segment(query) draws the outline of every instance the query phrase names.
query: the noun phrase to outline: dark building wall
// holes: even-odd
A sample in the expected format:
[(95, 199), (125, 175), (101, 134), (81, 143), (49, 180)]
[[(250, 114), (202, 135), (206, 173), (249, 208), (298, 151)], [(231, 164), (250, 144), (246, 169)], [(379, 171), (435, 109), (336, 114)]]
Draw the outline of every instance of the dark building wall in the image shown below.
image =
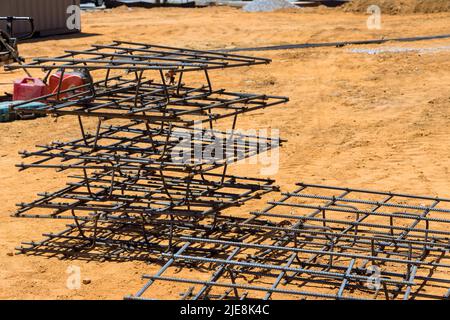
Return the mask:
[[(71, 5), (79, 5), (81, 0), (0, 0), (0, 16), (22, 16), (33, 17), (35, 22), (36, 33), (43, 36), (68, 33), (79, 32), (78, 30), (69, 30), (67, 27), (67, 21), (70, 16), (67, 12), (67, 8)], [(15, 33), (27, 33), (29, 29), (28, 24), (20, 22), (15, 24)], [(0, 28), (5, 29), (5, 24), (0, 22)]]

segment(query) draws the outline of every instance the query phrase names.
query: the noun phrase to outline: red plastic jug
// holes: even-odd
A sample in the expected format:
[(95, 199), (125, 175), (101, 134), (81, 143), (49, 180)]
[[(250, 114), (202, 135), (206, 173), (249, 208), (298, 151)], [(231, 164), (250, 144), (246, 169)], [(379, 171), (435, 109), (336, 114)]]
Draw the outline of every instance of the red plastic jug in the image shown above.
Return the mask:
[[(82, 73), (74, 72), (64, 74), (62, 81), (59, 79), (61, 79), (61, 72), (56, 73), (51, 75), (49, 79), (48, 92), (50, 94), (57, 94), (60, 85), (60, 81), (61, 81), (61, 85), (60, 91), (62, 92), (69, 89), (78, 87), (84, 85), (86, 82), (86, 77)], [(70, 92), (60, 94), (59, 99), (66, 98), (71, 95), (72, 95), (76, 92), (86, 91), (86, 89), (80, 89), (75, 91), (68, 91)]]
[(28, 77), (14, 81), (14, 86), (13, 99), (14, 101), (21, 100), (25, 101), (41, 97), (45, 94), (46, 86), (40, 79), (29, 77)]

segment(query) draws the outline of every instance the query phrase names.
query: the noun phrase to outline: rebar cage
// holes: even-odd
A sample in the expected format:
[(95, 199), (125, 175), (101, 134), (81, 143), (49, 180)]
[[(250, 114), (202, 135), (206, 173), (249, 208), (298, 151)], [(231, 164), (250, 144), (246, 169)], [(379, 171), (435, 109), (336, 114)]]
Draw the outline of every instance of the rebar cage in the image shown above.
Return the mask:
[(55, 58), (34, 58), (32, 63), (22, 65), (14, 64), (7, 66), (7, 70), (19, 69), (24, 67), (28, 69), (32, 68), (57, 69), (68, 67), (77, 68), (103, 69), (114, 68), (128, 70), (140, 70), (148, 68), (158, 70), (165, 69), (174, 70), (180, 73), (185, 72), (203, 70), (222, 69), (235, 67), (239, 67), (270, 63), (271, 59), (253, 57), (235, 54), (224, 53), (216, 51), (198, 50), (150, 44), (121, 41), (115, 41), (106, 45), (94, 44), (89, 50), (66, 50), (66, 54)]
[[(271, 63), (270, 59), (259, 58), (208, 51), (204, 51), (119, 41), (107, 45), (95, 45), (90, 49), (82, 51), (68, 50), (65, 55), (54, 58), (37, 58), (30, 64), (15, 64), (6, 66), (6, 70), (24, 69), (28, 73), (34, 69), (42, 70), (46, 73), (43, 78), (46, 83), (50, 81), (52, 76), (58, 75), (53, 87), (45, 96), (14, 105), (18, 112), (22, 112), (19, 107), (31, 101), (46, 100), (47, 105), (36, 109), (36, 113), (56, 115), (71, 115), (147, 120), (154, 122), (176, 122), (191, 126), (195, 120), (208, 122), (279, 104), (288, 101), (286, 97), (230, 92), (223, 89), (214, 89), (208, 72), (209, 70), (248, 66)], [(65, 87), (63, 83), (64, 76), (74, 72), (83, 75), (86, 81), (78, 86)], [(205, 79), (194, 87), (185, 84), (183, 74), (201, 70)]]
[[(449, 297), (449, 251), (450, 247), (448, 226), (450, 209), (450, 199), (437, 198), (308, 184), (301, 183), (294, 192), (284, 193), (280, 200), (269, 202), (269, 206), (263, 210), (251, 213), (252, 217), (238, 224), (239, 231), (233, 236), (227, 233), (211, 237), (181, 237), (178, 252), (160, 254), (166, 263), (157, 274), (143, 276), (149, 281), (136, 295), (126, 298), (133, 299), (160, 298), (156, 286), (164, 282), (176, 284), (182, 299), (297, 299), (444, 299)], [(174, 272), (174, 268), (179, 268), (184, 263), (200, 271), (189, 277), (186, 273)], [(214, 257), (197, 254), (195, 248), (214, 248)], [(263, 218), (268, 219), (266, 223), (261, 223)]]
[(125, 125), (117, 126), (100, 126), (97, 134), (86, 134), (83, 129), (82, 138), (77, 139), (67, 142), (56, 141), (50, 144), (38, 146), (38, 150), (30, 152), (26, 151), (19, 152), (24, 159), (32, 159), (31, 163), (24, 163), (16, 165), (22, 170), (30, 168), (54, 168), (60, 170), (74, 169), (93, 170), (110, 170), (117, 168), (122, 172), (135, 171), (153, 171), (157, 170), (196, 173), (205, 172), (278, 148), (285, 141), (277, 137), (269, 137), (261, 136), (255, 129), (254, 134), (241, 133), (237, 130), (221, 131), (193, 127), (189, 128), (178, 127), (174, 125), (169, 127), (151, 125), (137, 121)]

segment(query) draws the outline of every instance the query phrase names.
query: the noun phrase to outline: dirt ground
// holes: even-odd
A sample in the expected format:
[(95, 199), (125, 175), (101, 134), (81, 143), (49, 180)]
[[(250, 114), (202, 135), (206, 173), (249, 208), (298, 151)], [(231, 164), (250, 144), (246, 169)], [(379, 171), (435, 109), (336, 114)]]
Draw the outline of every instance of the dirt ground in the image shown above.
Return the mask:
[(379, 6), (382, 12), (391, 14), (406, 13), (425, 13), (448, 12), (450, 11), (450, 2), (446, 0), (395, 0), (397, 1), (389, 0), (353, 0), (347, 3), (343, 7), (344, 11), (363, 12), (367, 12), (369, 6), (374, 5)]
[[(245, 91), (289, 96), (291, 101), (287, 104), (242, 117), (237, 125), (241, 128), (276, 128), (288, 142), (282, 147), (279, 171), (274, 177), (283, 190), (291, 190), (296, 181), (450, 197), (450, 39), (408, 43), (388, 43), (383, 45), (250, 53), (274, 59), (271, 65), (215, 72), (211, 75), (216, 86)], [(329, 41), (444, 34), (450, 34), (450, 13), (382, 15), (382, 30), (368, 30), (366, 26), (367, 15), (324, 8), (266, 13), (244, 13), (235, 8), (211, 7), (199, 9), (136, 9), (118, 8), (114, 10), (82, 13), (83, 34), (75, 37), (51, 38), (21, 44), (21, 53), (27, 58), (60, 54), (65, 48), (82, 49), (93, 43), (105, 43), (117, 39), (208, 49)], [(50, 118), (0, 124), (0, 204), (0, 299), (121, 299), (124, 295), (134, 293), (142, 286), (141, 274), (154, 272), (160, 267), (137, 262), (123, 263), (108, 263), (69, 261), (14, 255), (14, 249), (21, 241), (40, 240), (42, 233), (64, 229), (64, 221), (26, 220), (11, 218), (16, 203), (33, 200), (38, 192), (54, 190), (64, 185), (66, 175), (44, 170), (30, 170), (19, 173), (14, 165), (21, 162), (18, 150), (33, 150), (35, 144), (78, 137), (76, 119), (64, 116), (56, 122)], [(83, 277), (92, 281), (78, 290), (70, 290), (66, 288), (67, 268), (72, 265), (79, 266)], [(22, 75), (0, 71), (0, 88), (2, 92), (10, 89), (9, 81)], [(232, 172), (258, 176), (258, 167), (234, 165)], [(388, 49), (387, 53), (369, 54), (350, 50), (371, 49)], [(396, 52), (398, 48), (441, 48), (436, 50)], [(177, 288), (166, 286), (168, 294)], [(261, 206), (260, 200), (249, 207)]]

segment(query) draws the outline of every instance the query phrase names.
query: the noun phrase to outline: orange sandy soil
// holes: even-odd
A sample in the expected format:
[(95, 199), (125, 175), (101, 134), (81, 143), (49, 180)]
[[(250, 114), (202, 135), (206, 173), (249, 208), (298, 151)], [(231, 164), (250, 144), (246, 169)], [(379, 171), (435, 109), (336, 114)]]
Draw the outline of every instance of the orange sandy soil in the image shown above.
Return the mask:
[[(281, 149), (280, 170), (274, 177), (284, 190), (291, 190), (294, 183), (300, 181), (450, 197), (450, 51), (420, 54), (416, 52), (373, 55), (349, 53), (350, 47), (261, 52), (256, 54), (273, 59), (270, 65), (211, 73), (215, 86), (237, 90), (290, 96), (291, 103), (239, 118), (238, 126), (242, 128), (279, 128), (282, 136), (290, 141)], [(450, 34), (450, 13), (383, 16), (383, 30), (370, 31), (366, 27), (367, 16), (323, 8), (269, 13), (244, 13), (235, 8), (211, 7), (199, 9), (134, 9), (118, 8), (111, 11), (82, 13), (83, 31), (86, 37), (53, 38), (21, 44), (21, 53), (27, 58), (60, 54), (65, 48), (82, 49), (93, 43), (106, 43), (114, 39), (120, 39), (206, 49), (405, 36)], [(120, 299), (126, 294), (135, 293), (144, 282), (139, 277), (145, 273), (154, 273), (160, 266), (141, 263), (106, 263), (71, 261), (12, 255), (21, 241), (41, 240), (41, 233), (62, 230), (65, 221), (27, 220), (11, 218), (16, 203), (33, 200), (37, 192), (53, 190), (65, 185), (65, 175), (46, 170), (30, 170), (19, 173), (14, 165), (21, 162), (18, 151), (51, 141), (79, 137), (76, 119), (64, 116), (56, 122), (50, 118), (0, 124), (0, 201), (2, 208), (0, 215), (0, 299)], [(82, 277), (92, 279), (91, 283), (78, 290), (66, 289), (66, 268), (71, 265), (81, 266)], [(369, 49), (395, 46), (421, 48), (450, 46), (450, 39), (405, 44), (391, 43), (380, 46), (363, 46)], [(258, 166), (235, 165), (231, 172), (246, 175), (259, 175)], [(1, 92), (11, 88), (4, 83), (22, 75), (0, 72)], [(180, 291), (174, 285), (166, 284), (154, 296), (163, 297)], [(253, 208), (263, 205), (261, 200), (247, 206)], [(244, 209), (229, 210), (236, 214)], [(90, 121), (91, 130), (95, 122)]]

